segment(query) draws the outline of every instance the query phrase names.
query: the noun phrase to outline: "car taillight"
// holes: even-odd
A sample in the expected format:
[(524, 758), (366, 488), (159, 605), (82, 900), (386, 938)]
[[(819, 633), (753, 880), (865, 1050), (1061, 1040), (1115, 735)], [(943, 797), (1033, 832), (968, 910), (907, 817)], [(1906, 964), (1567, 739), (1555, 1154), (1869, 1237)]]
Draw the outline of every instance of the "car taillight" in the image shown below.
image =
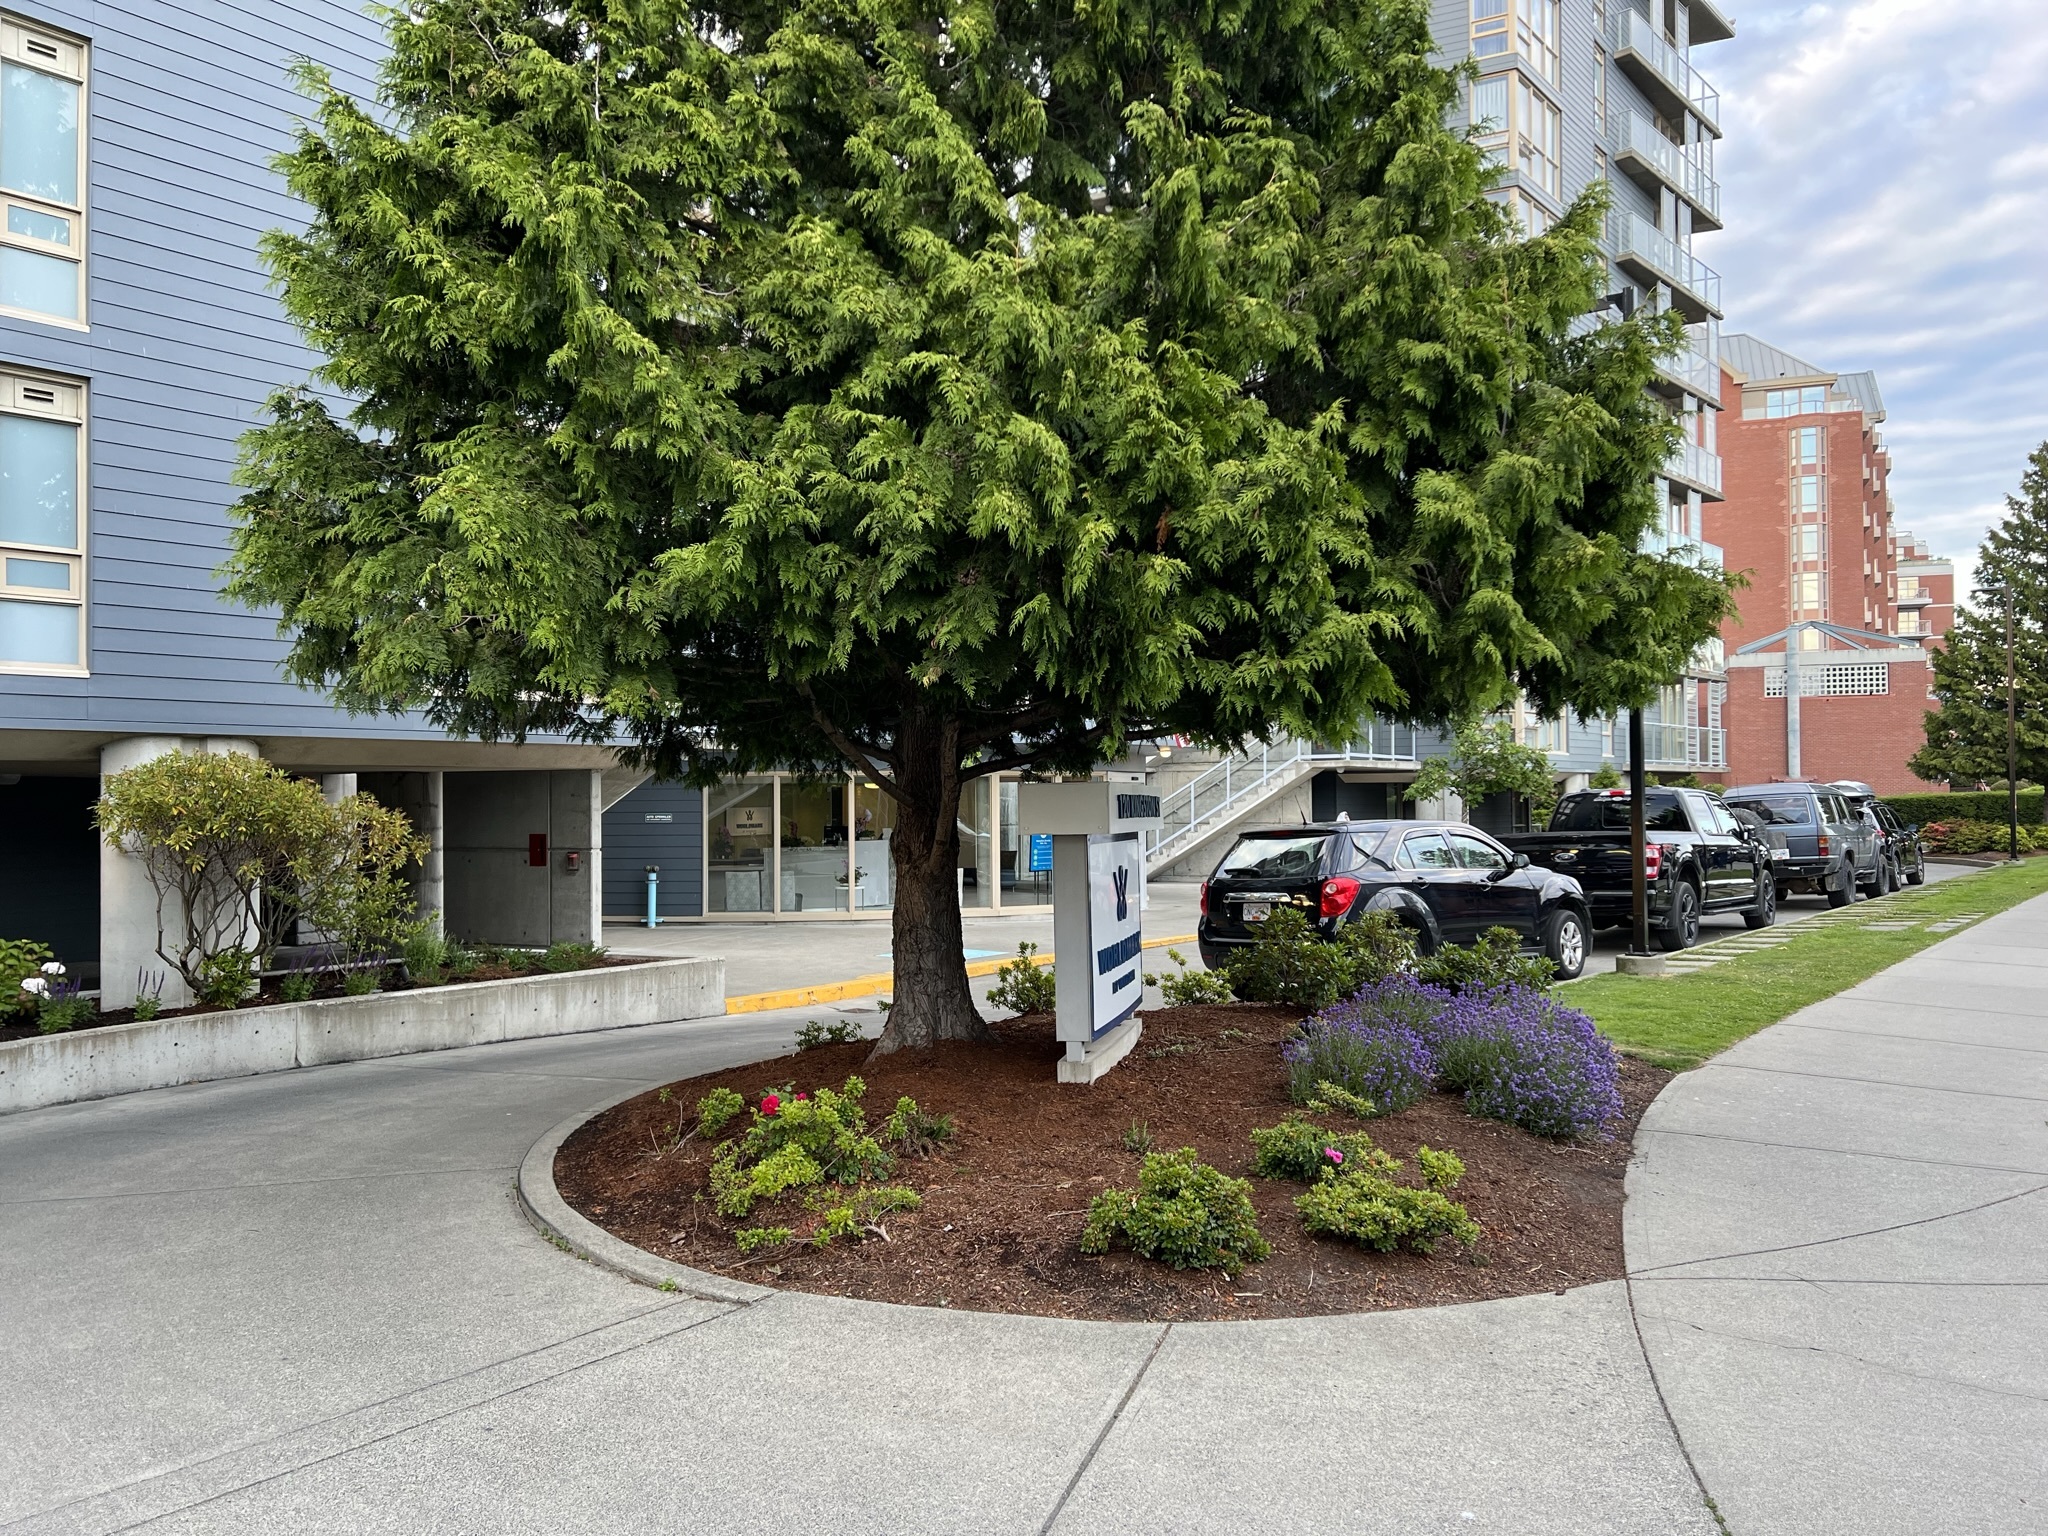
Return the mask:
[(1818, 854), (1823, 857), (1829, 855), (1831, 846), (1829, 836), (1825, 833), (1818, 835)]
[(1334, 877), (1324, 882), (1321, 894), (1320, 912), (1323, 917), (1339, 917), (1348, 912), (1360, 889), (1360, 881), (1350, 877)]
[(1200, 912), (1201, 916), (1207, 916), (1209, 912), (1208, 904), (1209, 890), (1209, 882), (1205, 880), (1200, 885)]
[(1644, 853), (1644, 872), (1646, 881), (1655, 881), (1660, 875), (1665, 850), (1662, 845), (1652, 843), (1646, 845)]

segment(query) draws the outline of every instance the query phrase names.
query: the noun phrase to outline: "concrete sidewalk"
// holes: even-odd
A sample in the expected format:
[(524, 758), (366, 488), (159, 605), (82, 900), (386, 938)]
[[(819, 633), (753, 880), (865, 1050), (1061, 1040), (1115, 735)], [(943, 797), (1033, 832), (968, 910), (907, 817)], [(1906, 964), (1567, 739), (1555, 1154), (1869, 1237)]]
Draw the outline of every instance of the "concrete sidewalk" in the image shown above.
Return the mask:
[(1646, 1349), (1687, 1450), (1736, 1536), (1889, 1535), (2048, 1531), (2048, 911), (2047, 896), (1982, 923), (1746, 1041), (1671, 1084), (1643, 1121), (1630, 1181), (1625, 1232), (1635, 1307)]

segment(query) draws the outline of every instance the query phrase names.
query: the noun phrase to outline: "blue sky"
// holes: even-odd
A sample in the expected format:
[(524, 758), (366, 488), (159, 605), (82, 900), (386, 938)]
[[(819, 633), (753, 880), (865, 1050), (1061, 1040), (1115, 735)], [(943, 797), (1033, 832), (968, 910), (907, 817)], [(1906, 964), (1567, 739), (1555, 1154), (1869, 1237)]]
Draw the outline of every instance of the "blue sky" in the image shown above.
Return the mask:
[(1984, 529), (1999, 518), (2028, 453), (2048, 437), (2048, 25), (2048, 13), (2007, 0), (1734, 1), (1735, 39), (1695, 50), (1694, 62), (1721, 91), (1723, 140), (1715, 155), (1728, 229), (1698, 239), (1697, 253), (1723, 274), (1728, 331), (1744, 331), (1830, 370), (1875, 369), (1885, 402), (1898, 521), (1967, 571)]

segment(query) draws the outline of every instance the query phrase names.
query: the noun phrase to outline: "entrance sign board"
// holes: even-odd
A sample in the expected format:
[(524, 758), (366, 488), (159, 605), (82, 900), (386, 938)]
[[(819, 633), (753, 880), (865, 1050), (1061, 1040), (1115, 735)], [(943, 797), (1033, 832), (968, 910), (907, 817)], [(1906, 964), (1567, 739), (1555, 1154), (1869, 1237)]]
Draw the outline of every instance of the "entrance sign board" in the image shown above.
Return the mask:
[(1042, 836), (1051, 845), (1057, 1036), (1067, 1047), (1058, 1069), (1060, 1082), (1093, 1082), (1131, 1050), (1143, 1028), (1136, 1014), (1142, 995), (1141, 958), (1144, 867), (1140, 831), (1159, 825), (1159, 797), (1128, 785), (1093, 781), (1067, 784), (1021, 784), (1018, 822), (1036, 844)]

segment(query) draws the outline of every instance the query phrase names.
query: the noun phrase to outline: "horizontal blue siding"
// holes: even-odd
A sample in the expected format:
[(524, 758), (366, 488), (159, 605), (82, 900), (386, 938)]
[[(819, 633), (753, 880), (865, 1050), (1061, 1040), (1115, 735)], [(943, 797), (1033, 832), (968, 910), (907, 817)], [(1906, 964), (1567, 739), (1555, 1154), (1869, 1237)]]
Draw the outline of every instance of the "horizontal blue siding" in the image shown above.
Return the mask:
[[(603, 826), (603, 904), (606, 917), (644, 916), (646, 908), (646, 866), (659, 865), (658, 912), (663, 917), (689, 917), (702, 915), (702, 791), (678, 784), (648, 782), (627, 795), (605, 812)], [(669, 821), (649, 821), (650, 816), (668, 816)]]

